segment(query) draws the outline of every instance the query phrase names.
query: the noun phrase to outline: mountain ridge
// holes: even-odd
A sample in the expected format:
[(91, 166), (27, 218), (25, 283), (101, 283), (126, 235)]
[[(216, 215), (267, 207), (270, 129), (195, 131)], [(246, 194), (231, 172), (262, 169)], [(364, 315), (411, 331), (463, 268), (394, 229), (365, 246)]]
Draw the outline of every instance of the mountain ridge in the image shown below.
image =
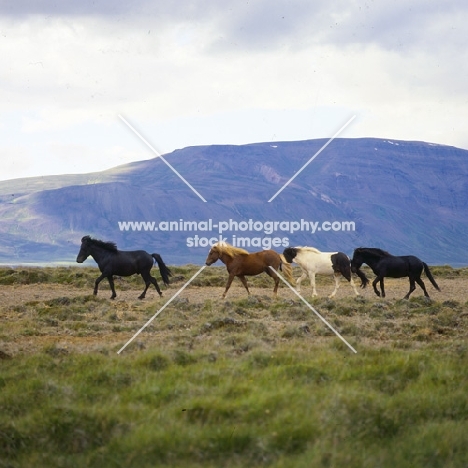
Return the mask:
[[(268, 202), (320, 149), (328, 140), (324, 139), (289, 142), (267, 142), (244, 145), (211, 145), (186, 147), (163, 156), (206, 200), (206, 204), (159, 158), (139, 161), (96, 173), (22, 179), (0, 182), (0, 263), (74, 261), (83, 234), (115, 241), (120, 249), (143, 249), (160, 253), (169, 264), (203, 263), (209, 247), (190, 247), (188, 238), (214, 239), (220, 232), (188, 231), (121, 231), (119, 221), (157, 222), (195, 221), (212, 220), (212, 224), (228, 220), (265, 222), (269, 221), (354, 222), (355, 231), (286, 232), (279, 230), (269, 235), (262, 231), (250, 230), (225, 233), (228, 241), (240, 237), (248, 239), (287, 238), (290, 245), (311, 245), (323, 250), (341, 250), (351, 255), (354, 248), (365, 245), (383, 248), (396, 255), (415, 254), (428, 263), (468, 265), (468, 259), (463, 239), (468, 229), (468, 150), (431, 143), (373, 138), (334, 139), (322, 153), (302, 170), (272, 201)], [(283, 251), (282, 243), (276, 250)]]

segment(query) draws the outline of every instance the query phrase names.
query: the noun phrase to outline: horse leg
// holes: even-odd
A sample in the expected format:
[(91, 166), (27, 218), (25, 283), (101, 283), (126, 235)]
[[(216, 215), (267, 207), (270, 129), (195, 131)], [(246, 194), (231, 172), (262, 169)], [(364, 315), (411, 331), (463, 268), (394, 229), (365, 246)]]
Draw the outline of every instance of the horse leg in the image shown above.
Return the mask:
[(150, 280), (151, 282), (155, 287), (160, 297), (164, 296), (163, 295), (161, 291), (157, 282), (156, 278), (150, 275)]
[(408, 293), (404, 296), (404, 299), (409, 299), (410, 294), (416, 289), (415, 283), (415, 279), (413, 278), (409, 278), (410, 285), (410, 289)]
[(238, 276), (244, 286), (247, 291), (248, 295), (250, 295), (250, 292), (248, 286), (247, 281), (244, 275), (240, 275)]
[(97, 296), (98, 290), (99, 283), (108, 275), (102, 274), (96, 279), (93, 294)]
[(107, 276), (107, 277), (110, 287), (112, 291), (112, 295), (110, 299), (115, 299), (116, 295), (116, 294), (113, 277), (112, 275)]
[(149, 274), (146, 272), (141, 272), (140, 274), (142, 278), (145, 283), (145, 288), (144, 290), (138, 298), (139, 299), (141, 300), (145, 298), (146, 294), (147, 291), (150, 285), (150, 283)]
[(307, 278), (308, 275), (306, 270), (302, 270), (302, 274), (301, 275), (296, 281), (296, 288), (297, 292), (300, 292), (300, 285), (303, 280)]
[(277, 298), (277, 293), (279, 285), (279, 282), (280, 280), (278, 276), (274, 278), (275, 283), (273, 293), (275, 298)]
[(228, 291), (231, 285), (234, 278), (234, 276), (233, 274), (229, 274), (228, 280), (226, 284), (225, 290), (222, 296), (223, 300), (225, 298)]
[[(159, 285), (154, 276), (151, 276), (151, 273), (146, 273), (146, 272), (141, 274), (141, 275), (145, 282), (146, 285), (145, 294), (151, 283), (156, 289), (157, 292), (158, 290), (159, 297), (162, 297), (162, 293), (160, 287), (159, 289)], [(140, 298), (143, 299), (144, 296)]]
[(334, 276), (335, 284), (335, 288), (333, 292), (329, 295), (329, 298), (333, 298), (338, 290), (340, 285), (340, 274), (335, 273)]
[(352, 277), (351, 277), (349, 281), (349, 282), (353, 289), (356, 296), (359, 296), (360, 295), (357, 289)]
[(317, 296), (316, 286), (315, 277), (315, 272), (311, 271), (309, 271), (310, 283), (313, 289), (312, 295), (315, 297), (316, 296)]
[(275, 299), (277, 296), (277, 292), (279, 284), (280, 279), (277, 273), (269, 267), (268, 266), (265, 270), (265, 271), (269, 276), (273, 278), (275, 283), (273, 292)]
[(425, 296), (429, 298), (430, 298), (429, 294), (428, 294), (426, 289), (425, 284), (421, 278), (419, 277), (420, 278), (416, 278), (416, 281), (420, 287), (421, 287), (423, 291)]
[(150, 285), (149, 281), (148, 283), (145, 283), (145, 288), (144, 290), (138, 298), (139, 299), (141, 300), (145, 298), (146, 294), (147, 291)]
[[(380, 291), (378, 290), (376, 286), (379, 281), (382, 289), (383, 283), (383, 279), (379, 278), (381, 277), (376, 277), (372, 283), (372, 284), (374, 291), (379, 298), (381, 295)], [(384, 294), (383, 297), (385, 297)]]
[(380, 286), (383, 299), (384, 298), (386, 297), (384, 285), (384, 277), (381, 277), (380, 282)]
[(160, 297), (162, 296), (162, 293), (156, 280), (149, 272), (142, 272), (141, 275), (144, 281), (146, 286), (144, 291), (139, 297), (139, 299), (144, 299), (147, 291), (151, 283), (152, 284), (154, 285)]

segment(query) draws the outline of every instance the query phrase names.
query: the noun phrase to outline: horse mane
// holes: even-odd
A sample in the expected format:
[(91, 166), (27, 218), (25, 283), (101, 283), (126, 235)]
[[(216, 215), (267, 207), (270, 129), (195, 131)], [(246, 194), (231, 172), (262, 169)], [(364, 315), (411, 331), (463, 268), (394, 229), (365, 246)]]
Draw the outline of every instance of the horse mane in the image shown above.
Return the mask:
[(393, 255), (386, 251), (382, 249), (378, 248), (373, 248), (361, 247), (357, 249), (356, 250), (356, 251), (373, 255), (380, 257), (392, 257)]
[(294, 247), (298, 250), (307, 251), (320, 254), (322, 252), (316, 248), (308, 246), (296, 246), (298, 247)]
[(89, 236), (86, 236), (82, 238), (82, 242), (86, 241), (94, 245), (109, 251), (113, 252), (117, 252), (117, 246), (114, 242), (108, 241), (104, 241), (97, 239), (95, 239)]
[(232, 246), (232, 245), (222, 241), (218, 242), (212, 246), (212, 248), (218, 250), (219, 253), (223, 253), (227, 255), (232, 258), (236, 257), (236, 256), (249, 254), (249, 252), (244, 249)]

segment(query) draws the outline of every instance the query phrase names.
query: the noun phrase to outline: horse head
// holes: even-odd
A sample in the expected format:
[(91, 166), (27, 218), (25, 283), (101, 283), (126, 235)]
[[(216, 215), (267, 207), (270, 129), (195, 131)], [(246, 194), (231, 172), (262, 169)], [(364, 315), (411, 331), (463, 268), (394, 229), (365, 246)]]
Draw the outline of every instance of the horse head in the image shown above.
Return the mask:
[(369, 280), (365, 274), (360, 269), (363, 263), (365, 263), (362, 253), (362, 248), (358, 248), (354, 250), (353, 257), (351, 260), (351, 269), (352, 273), (356, 274), (361, 280), (361, 288), (365, 288), (369, 282)]
[(283, 255), (288, 263), (292, 263), (294, 259), (297, 255), (297, 249), (292, 247), (288, 247), (283, 251)]
[(91, 253), (90, 248), (91, 237), (87, 235), (88, 236), (84, 236), (81, 240), (81, 247), (76, 259), (77, 264), (78, 263), (83, 263), (88, 257)]
[(205, 263), (208, 267), (214, 263), (220, 258), (221, 252), (220, 248), (219, 248), (218, 244), (214, 244), (211, 248), (206, 259)]
[(364, 262), (364, 260), (361, 253), (361, 250), (362, 249), (358, 248), (354, 250), (353, 256), (351, 260), (351, 270), (353, 273), (357, 273), (357, 272)]

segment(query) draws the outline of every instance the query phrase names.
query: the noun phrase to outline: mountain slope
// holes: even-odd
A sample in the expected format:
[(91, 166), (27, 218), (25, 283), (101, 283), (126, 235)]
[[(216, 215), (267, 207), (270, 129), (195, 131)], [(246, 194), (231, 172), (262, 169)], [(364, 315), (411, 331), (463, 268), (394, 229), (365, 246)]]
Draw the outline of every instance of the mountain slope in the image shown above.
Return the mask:
[[(114, 240), (121, 249), (142, 249), (160, 253), (168, 264), (203, 263), (208, 250), (207, 241), (219, 237), (219, 227), (207, 232), (209, 219), (214, 226), (231, 221), (232, 229), (221, 234), (229, 243), (243, 238), (246, 250), (255, 251), (276, 241), (275, 250), (282, 251), (285, 245), (311, 245), (323, 250), (341, 250), (351, 255), (354, 248), (362, 245), (381, 247), (396, 255), (415, 254), (428, 263), (468, 264), (465, 236), (468, 229), (468, 151), (429, 143), (370, 139), (336, 139), (270, 202), (268, 202), (311, 158), (328, 140), (264, 143), (239, 146), (206, 146), (185, 148), (163, 156), (206, 200), (206, 204), (159, 158), (130, 164), (99, 173), (22, 179), (0, 183), (0, 262), (74, 261), (83, 235), (90, 234), (100, 239)], [(118, 223), (123, 221), (153, 222), (157, 230), (121, 230)], [(191, 230), (183, 222), (197, 222), (199, 230)], [(345, 230), (338, 229), (343, 221)]]

